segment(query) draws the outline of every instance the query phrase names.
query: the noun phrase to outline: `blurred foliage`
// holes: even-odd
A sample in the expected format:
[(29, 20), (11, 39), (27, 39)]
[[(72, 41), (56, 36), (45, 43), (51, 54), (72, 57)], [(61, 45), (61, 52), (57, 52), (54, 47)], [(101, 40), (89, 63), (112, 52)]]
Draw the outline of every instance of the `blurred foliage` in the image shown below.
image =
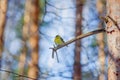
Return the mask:
[(98, 43), (96, 39), (95, 39), (93, 40), (92, 41), (92, 42), (90, 46), (94, 48), (94, 47), (98, 46)]
[[(20, 80), (20, 77), (22, 77), (15, 74), (11, 74), (12, 80)], [(24, 75), (22, 76), (27, 76), (28, 68), (29, 67), (25, 67), (24, 70)], [(19, 74), (19, 69), (15, 69), (11, 71), (14, 71), (12, 72)], [(24, 80), (26, 77), (23, 77)]]
[(45, 4), (45, 0), (41, 0), (39, 1), (40, 9), (42, 11), (39, 11), (43, 13), (44, 12)]
[[(12, 74), (11, 76), (13, 80), (19, 80), (19, 76), (15, 74)], [(15, 72), (13, 73), (18, 73), (18, 69), (16, 69), (11, 71)]]
[(82, 75), (83, 78), (81, 79), (86, 80), (92, 80), (89, 78), (92, 78), (92, 76), (90, 72), (83, 72)]
[[(24, 4), (19, 4), (18, 6), (20, 9), (24, 9), (25, 7), (25, 5)], [(17, 3), (16, 2), (16, 4), (17, 4)]]
[(42, 18), (44, 14), (45, 10), (45, 0), (41, 0), (39, 1), (40, 9), (40, 16), (39, 17), (41, 23), (42, 19)]
[(41, 0), (39, 1), (40, 9), (40, 14), (39, 18), (40, 22), (40, 28), (42, 26), (43, 27), (48, 25), (52, 22), (51, 21), (45, 22), (44, 20), (46, 13), (45, 9), (47, 4), (46, 5), (45, 0)]
[(22, 38), (22, 30), (24, 22), (24, 16), (22, 16), (19, 21), (19, 23), (18, 23), (16, 28), (15, 29), (17, 36), (17, 37)]

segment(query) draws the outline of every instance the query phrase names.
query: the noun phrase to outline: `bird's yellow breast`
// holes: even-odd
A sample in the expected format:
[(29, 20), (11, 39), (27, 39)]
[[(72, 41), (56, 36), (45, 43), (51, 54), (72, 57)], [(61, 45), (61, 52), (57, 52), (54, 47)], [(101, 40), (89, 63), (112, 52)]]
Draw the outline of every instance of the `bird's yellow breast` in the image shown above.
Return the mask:
[(58, 36), (57, 39), (56, 37), (54, 41), (56, 45), (60, 45), (64, 43)]

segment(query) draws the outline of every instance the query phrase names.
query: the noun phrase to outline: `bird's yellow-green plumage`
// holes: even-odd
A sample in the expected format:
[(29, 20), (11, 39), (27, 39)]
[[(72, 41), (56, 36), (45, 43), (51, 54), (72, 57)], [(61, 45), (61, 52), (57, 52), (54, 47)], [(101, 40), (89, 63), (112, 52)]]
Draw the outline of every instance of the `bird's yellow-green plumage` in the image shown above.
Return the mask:
[(57, 46), (61, 45), (65, 43), (61, 36), (60, 35), (56, 35), (55, 39), (54, 40), (54, 41)]

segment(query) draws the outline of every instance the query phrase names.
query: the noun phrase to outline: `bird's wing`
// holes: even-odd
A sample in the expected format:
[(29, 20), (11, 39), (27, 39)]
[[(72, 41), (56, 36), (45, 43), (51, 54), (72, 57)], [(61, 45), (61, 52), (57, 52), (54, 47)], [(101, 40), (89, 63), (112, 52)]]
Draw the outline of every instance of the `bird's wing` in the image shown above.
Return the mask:
[[(66, 42), (60, 37), (61, 41), (64, 43)], [(69, 46), (67, 45), (66, 45), (67, 47)]]
[(66, 42), (60, 37), (61, 41), (64, 43)]

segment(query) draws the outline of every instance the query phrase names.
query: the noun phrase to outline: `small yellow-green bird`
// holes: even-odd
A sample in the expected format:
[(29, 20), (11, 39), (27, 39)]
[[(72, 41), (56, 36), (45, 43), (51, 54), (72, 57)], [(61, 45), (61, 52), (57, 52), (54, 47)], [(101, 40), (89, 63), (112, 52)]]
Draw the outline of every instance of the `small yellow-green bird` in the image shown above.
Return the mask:
[(55, 39), (54, 40), (55, 44), (58, 46), (64, 44), (65, 42), (61, 36), (60, 35), (56, 35)]

